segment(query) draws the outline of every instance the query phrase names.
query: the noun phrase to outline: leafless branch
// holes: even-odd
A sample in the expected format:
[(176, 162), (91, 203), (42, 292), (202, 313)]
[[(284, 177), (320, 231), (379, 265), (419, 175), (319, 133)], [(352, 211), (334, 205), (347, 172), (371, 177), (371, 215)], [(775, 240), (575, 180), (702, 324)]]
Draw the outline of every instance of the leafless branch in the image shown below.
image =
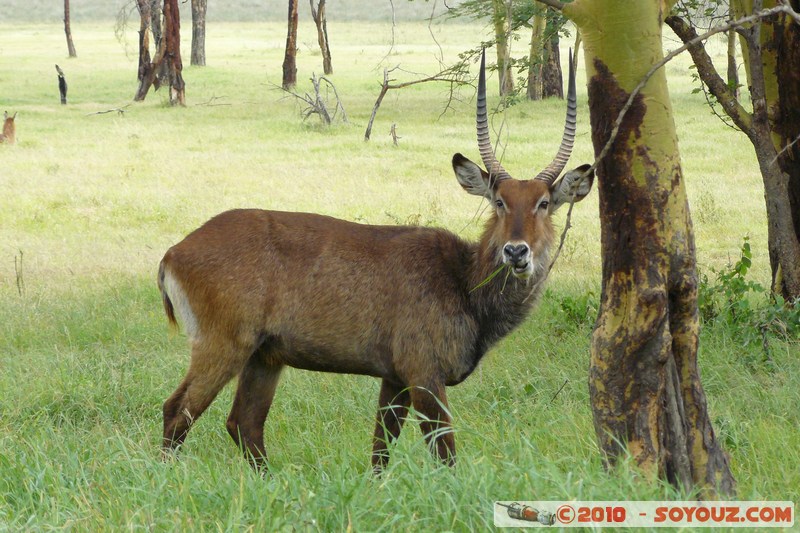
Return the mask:
[(18, 290), (19, 295), (22, 296), (25, 290), (25, 285), (23, 275), (23, 254), (22, 250), (19, 250), (19, 263), (17, 260), (17, 255), (14, 256), (15, 269), (16, 283)]
[(461, 77), (459, 71), (449, 68), (441, 71), (433, 75), (405, 82), (393, 83), (395, 79), (389, 78), (389, 74), (397, 70), (402, 70), (397, 66), (391, 69), (384, 68), (383, 81), (381, 85), (381, 90), (374, 105), (365, 133), (364, 141), (369, 141), (374, 120), (377, 114), (379, 108), (387, 92), (392, 89), (400, 89), (421, 83), (434, 82), (443, 82), (451, 84), (451, 88), (450, 97), (447, 105), (449, 106), (453, 98), (452, 88), (456, 85), (469, 83)]
[[(301, 113), (304, 120), (313, 114), (317, 114), (324, 123), (330, 125), (336, 117), (337, 113), (341, 112), (341, 119), (344, 124), (348, 122), (346, 114), (334, 84), (325, 76), (318, 77), (313, 73), (310, 80), (314, 89), (314, 95), (307, 93), (301, 95), (291, 90), (276, 86), (289, 95), (307, 104), (307, 106)], [(328, 110), (328, 104), (322, 94), (321, 83), (326, 82), (328, 88), (333, 91), (335, 100), (335, 107), (332, 115)]]
[(437, 45), (439, 53), (437, 59), (438, 60), (440, 69), (445, 69), (444, 60), (444, 55), (443, 50), (441, 45), (437, 39), (433, 31), (433, 21), (435, 14), (438, 2), (434, 0), (433, 4), (428, 22), (428, 30), (431, 37), (435, 44)]
[(800, 142), (800, 135), (798, 135), (793, 141), (789, 143), (778, 152), (775, 157), (771, 162), (770, 164), (774, 164), (782, 155), (794, 145)]
[(565, 3), (562, 2), (557, 0), (538, 0), (539, 2), (557, 10), (561, 11), (564, 7)]
[(551, 405), (556, 398), (561, 392), (568, 383), (570, 379), (565, 379), (564, 383), (561, 386), (551, 399), (550, 403)]
[(225, 96), (212, 96), (209, 100), (199, 103), (195, 104), (195, 106), (206, 106), (210, 107), (219, 106), (230, 106), (233, 104), (227, 103), (216, 103), (216, 101), (221, 99), (228, 98)]
[(126, 105), (119, 108), (114, 108), (102, 111), (95, 112), (86, 114), (85, 116), (88, 116), (106, 114), (116, 112), (118, 115), (123, 116), (127, 109), (131, 104)]
[(395, 46), (396, 36), (396, 18), (395, 9), (394, 5), (393, 0), (388, 0), (391, 8), (391, 39), (390, 46), (383, 58), (380, 60), (376, 66), (376, 68), (382, 64), (390, 56), (393, 51)]

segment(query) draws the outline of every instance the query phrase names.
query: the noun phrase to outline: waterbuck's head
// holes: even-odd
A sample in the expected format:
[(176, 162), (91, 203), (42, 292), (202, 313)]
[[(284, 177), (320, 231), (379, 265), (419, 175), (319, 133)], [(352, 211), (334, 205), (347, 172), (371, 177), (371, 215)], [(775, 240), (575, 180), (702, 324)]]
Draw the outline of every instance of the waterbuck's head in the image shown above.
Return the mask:
[(568, 160), (573, 146), (576, 124), (576, 104), (575, 75), (570, 51), (568, 101), (565, 129), (561, 145), (554, 160), (532, 180), (518, 180), (511, 177), (496, 159), (490, 138), (486, 104), (485, 75), (485, 52), (481, 60), (477, 100), (477, 132), (479, 152), (487, 171), (457, 152), (451, 161), (458, 181), (467, 192), (487, 199), (494, 211), (487, 228), (488, 246), (497, 252), (496, 262), (509, 265), (517, 278), (527, 279), (534, 273), (535, 267), (546, 259), (553, 239), (552, 213), (561, 206), (572, 201), (580, 201), (590, 192), (594, 176), (592, 172), (581, 178), (590, 165), (583, 165), (566, 173), (558, 179)]

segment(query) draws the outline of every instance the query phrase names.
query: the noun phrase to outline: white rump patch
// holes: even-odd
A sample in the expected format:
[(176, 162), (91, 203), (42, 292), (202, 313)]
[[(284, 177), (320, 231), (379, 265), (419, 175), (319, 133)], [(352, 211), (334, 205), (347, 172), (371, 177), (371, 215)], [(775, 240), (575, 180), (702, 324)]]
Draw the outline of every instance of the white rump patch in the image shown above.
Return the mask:
[(173, 305), (175, 312), (179, 318), (190, 341), (196, 340), (199, 332), (199, 328), (196, 316), (192, 310), (187, 297), (179, 282), (173, 277), (168, 268), (165, 268), (163, 285), (165, 291)]

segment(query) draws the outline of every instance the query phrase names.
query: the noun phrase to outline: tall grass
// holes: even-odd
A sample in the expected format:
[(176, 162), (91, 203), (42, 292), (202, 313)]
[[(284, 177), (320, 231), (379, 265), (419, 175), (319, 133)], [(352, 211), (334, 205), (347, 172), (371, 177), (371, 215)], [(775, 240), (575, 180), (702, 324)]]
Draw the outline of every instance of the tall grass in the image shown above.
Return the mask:
[[(351, 122), (327, 128), (300, 118), (298, 104), (278, 91), (284, 27), (281, 23), (215, 24), (208, 28), (208, 68), (186, 68), (188, 108), (170, 109), (159, 92), (121, 114), (89, 114), (129, 104), (135, 88), (135, 33), (117, 42), (111, 22), (77, 23), (72, 27), (80, 57), (68, 61), (59, 24), (0, 25), (0, 108), (18, 112), (18, 145), (0, 148), (0, 530), (188, 530), (393, 529), (470, 530), (490, 527), (494, 499), (654, 499), (679, 497), (672, 488), (643, 481), (629, 464), (604, 473), (594, 437), (587, 387), (588, 347), (599, 280), (597, 202), (590, 199), (575, 207), (573, 226), (540, 308), (529, 321), (490, 354), (470, 379), (449, 391), (460, 460), (454, 471), (433, 462), (414, 423), (408, 423), (384, 478), (372, 479), (368, 457), (378, 386), (372, 378), (286, 371), (265, 428), (271, 470), (264, 478), (251, 471), (224, 431), (233, 388), (229, 386), (194, 427), (177, 462), (160, 462), (161, 405), (184, 375), (188, 352), (183, 337), (168, 335), (154, 281), (156, 265), (166, 249), (212, 215), (233, 206), (312, 211), (369, 223), (415, 222), (443, 226), (471, 238), (480, 231), (480, 203), (457, 187), (448, 161), (455, 150), (476, 158), (472, 91), (463, 89), (453, 111), (440, 116), (447, 89), (430, 84), (390, 94), (384, 102), (369, 144), (361, 140), (382, 75), (379, 63), (389, 50), (390, 24), (330, 22), (336, 83)], [(800, 373), (797, 341), (773, 340), (770, 365), (762, 364), (758, 345), (742, 346), (732, 324), (706, 326), (701, 339), (701, 368), (715, 426), (731, 456), (742, 499), (797, 499), (800, 495)], [(750, 235), (753, 279), (767, 283), (766, 223), (758, 168), (745, 138), (720, 124), (692, 91), (685, 57), (668, 67), (701, 267), (721, 269), (737, 254), (743, 235)], [(524, 178), (551, 160), (563, 127), (562, 101), (517, 104), (505, 114), (504, 167)], [(384, 64), (434, 72), (437, 48), (423, 23), (399, 25), (396, 46)], [(472, 44), (485, 27), (452, 24), (434, 28), (447, 60)], [(301, 35), (298, 91), (311, 90), (305, 80), (322, 66), (312, 31)], [(579, 77), (579, 135), (572, 163), (592, 160), (584, 79)], [(54, 63), (63, 66), (70, 84), (70, 106), (59, 106)], [(394, 122), (402, 138), (395, 148), (388, 133)]]

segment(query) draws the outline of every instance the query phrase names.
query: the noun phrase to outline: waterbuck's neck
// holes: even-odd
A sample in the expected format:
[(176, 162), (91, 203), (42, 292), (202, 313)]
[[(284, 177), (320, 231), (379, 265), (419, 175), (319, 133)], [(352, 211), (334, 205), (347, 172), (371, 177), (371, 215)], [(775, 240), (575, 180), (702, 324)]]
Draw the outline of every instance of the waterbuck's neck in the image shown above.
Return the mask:
[(500, 245), (493, 243), (488, 229), (479, 242), (472, 244), (471, 264), (469, 266), (469, 301), (474, 315), (478, 321), (482, 336), (487, 347), (506, 335), (517, 326), (527, 317), (543, 289), (549, 263), (549, 258), (546, 252), (534, 258), (534, 273), (529, 279), (520, 279), (514, 276), (508, 268), (502, 268)]

